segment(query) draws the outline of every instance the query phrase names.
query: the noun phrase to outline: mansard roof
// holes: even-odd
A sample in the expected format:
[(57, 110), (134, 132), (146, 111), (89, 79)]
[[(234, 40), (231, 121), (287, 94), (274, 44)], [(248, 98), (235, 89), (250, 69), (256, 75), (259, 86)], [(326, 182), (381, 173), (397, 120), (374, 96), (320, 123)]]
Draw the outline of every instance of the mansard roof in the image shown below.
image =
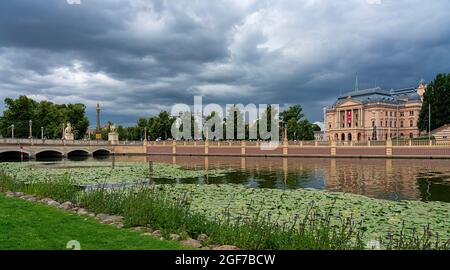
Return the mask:
[(417, 101), (421, 100), (420, 96), (417, 94), (417, 90), (415, 88), (391, 89), (390, 91), (384, 90), (380, 87), (376, 87), (374, 88), (366, 89), (358, 91), (353, 91), (339, 96), (333, 107), (342, 104), (348, 100), (349, 98), (360, 102), (364, 104), (375, 103), (395, 104), (399, 104), (411, 101)]

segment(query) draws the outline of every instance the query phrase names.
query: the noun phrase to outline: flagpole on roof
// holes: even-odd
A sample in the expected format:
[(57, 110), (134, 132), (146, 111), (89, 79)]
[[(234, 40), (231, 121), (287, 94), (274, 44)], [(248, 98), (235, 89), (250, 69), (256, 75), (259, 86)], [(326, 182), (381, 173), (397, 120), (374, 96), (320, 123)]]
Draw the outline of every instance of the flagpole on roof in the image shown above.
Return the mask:
[(358, 92), (359, 90), (359, 86), (358, 73), (356, 73), (355, 88), (355, 92)]

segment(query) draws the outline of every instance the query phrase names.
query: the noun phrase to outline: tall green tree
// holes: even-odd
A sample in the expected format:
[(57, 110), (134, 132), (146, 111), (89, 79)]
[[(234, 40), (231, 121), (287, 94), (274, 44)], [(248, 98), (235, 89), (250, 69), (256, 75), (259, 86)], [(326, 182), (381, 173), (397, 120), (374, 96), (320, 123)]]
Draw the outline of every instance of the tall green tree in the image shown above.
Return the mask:
[(428, 131), (429, 127), (429, 105), (431, 105), (431, 131), (442, 126), (450, 123), (450, 73), (448, 74), (439, 74), (427, 87), (426, 91), (424, 95), (423, 104), (420, 113), (418, 122), (418, 126), (421, 131)]
[(299, 105), (293, 105), (286, 110), (281, 113), (280, 116), (283, 126), (287, 130), (288, 140), (314, 140), (314, 131), (316, 131), (319, 126), (312, 124), (306, 119), (304, 117), (303, 108)]
[[(245, 132), (246, 134), (245, 127), (245, 120), (244, 115), (238, 106), (234, 105), (229, 107), (228, 112), (225, 123), (225, 128), (224, 130), (226, 135), (226, 139), (229, 140), (241, 140), (245, 139)], [(239, 128), (243, 128), (242, 130)]]
[(10, 98), (5, 98), (5, 109), (1, 118), (0, 124), (1, 134), (6, 137), (11, 135), (11, 126), (14, 125), (14, 131), (15, 137), (22, 138), (27, 138), (29, 135), (29, 120), (34, 120), (35, 116), (35, 112), (38, 106), (37, 102), (25, 96), (21, 96), (15, 100)]
[(86, 115), (86, 106), (83, 104), (70, 104), (66, 105), (61, 106), (65, 116), (65, 122), (67, 123), (69, 122), (72, 126), (75, 137), (75, 139), (79, 139), (83, 138), (89, 126), (89, 120), (87, 116)]
[(21, 96), (16, 99), (5, 98), (5, 109), (0, 119), (0, 131), (3, 136), (11, 136), (11, 126), (14, 125), (14, 129), (15, 137), (20, 138), (25, 138), (29, 137), (29, 121), (32, 120), (32, 135), (36, 138), (41, 136), (41, 127), (44, 127), (44, 136), (47, 138), (62, 138), (63, 124), (70, 122), (74, 131), (75, 139), (83, 138), (89, 126), (89, 121), (85, 113), (86, 107), (82, 104), (66, 104), (59, 105), (46, 101), (37, 102), (25, 96)]

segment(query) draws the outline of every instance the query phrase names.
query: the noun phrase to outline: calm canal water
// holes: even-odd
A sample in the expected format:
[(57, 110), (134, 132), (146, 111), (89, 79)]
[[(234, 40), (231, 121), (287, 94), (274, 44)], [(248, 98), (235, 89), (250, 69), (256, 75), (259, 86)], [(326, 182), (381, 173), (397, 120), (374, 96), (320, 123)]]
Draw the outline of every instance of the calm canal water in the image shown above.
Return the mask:
[[(151, 156), (147, 157), (141, 156), (114, 157), (116, 162), (146, 162), (150, 161), (177, 164), (188, 169), (232, 169), (226, 176), (213, 178), (207, 176), (199, 178), (178, 180), (177, 183), (224, 184), (242, 184), (257, 188), (267, 188), (288, 189), (307, 188), (322, 189), (331, 191), (358, 194), (380, 199), (397, 200), (441, 201), (450, 202), (450, 160), (401, 160), (379, 159), (326, 159), (304, 158), (251, 158), (229, 157), (193, 157)], [(157, 183), (173, 183), (173, 180), (162, 180), (156, 180)], [(102, 162), (112, 162), (113, 157), (102, 158)], [(80, 158), (79, 162), (92, 160)]]

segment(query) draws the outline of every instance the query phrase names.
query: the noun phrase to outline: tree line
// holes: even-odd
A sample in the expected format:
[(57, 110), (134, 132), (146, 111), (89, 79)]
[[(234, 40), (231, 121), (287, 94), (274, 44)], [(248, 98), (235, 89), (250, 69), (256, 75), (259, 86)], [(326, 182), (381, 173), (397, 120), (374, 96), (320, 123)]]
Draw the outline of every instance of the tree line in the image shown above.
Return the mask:
[[(63, 126), (70, 122), (76, 140), (85, 138), (89, 125), (89, 120), (86, 114), (86, 106), (82, 104), (57, 104), (47, 101), (38, 102), (25, 96), (21, 96), (16, 99), (5, 98), (5, 109), (0, 117), (0, 137), (11, 137), (14, 125), (14, 137), (19, 138), (28, 138), (30, 119), (32, 124), (32, 137), (41, 139), (41, 127), (43, 127), (44, 138), (51, 139), (58, 139), (63, 137)], [(176, 119), (166, 111), (161, 111), (158, 115), (148, 118), (138, 118), (136, 125), (127, 127), (121, 125), (117, 126), (117, 131), (121, 140), (143, 140), (147, 129), (147, 140), (165, 140), (172, 139), (171, 129)], [(309, 122), (304, 116), (301, 105), (295, 105), (280, 113), (279, 134), (283, 135), (286, 128), (289, 140), (314, 140), (314, 131), (321, 130), (318, 126)], [(237, 133), (237, 127), (240, 123), (245, 126), (245, 139), (249, 139), (249, 134), (251, 126), (245, 118), (246, 116), (235, 106), (230, 112), (229, 117), (220, 120), (223, 125), (224, 138), (239, 140)], [(101, 128), (102, 139), (107, 140), (112, 123), (108, 122), (106, 127)], [(201, 130), (197, 123), (192, 115), (185, 115), (191, 119), (191, 131), (194, 136), (195, 129)], [(234, 113), (234, 130), (231, 131), (226, 119), (232, 119)], [(219, 117), (217, 112), (212, 112), (209, 116), (205, 117), (204, 121)], [(258, 118), (252, 125), (256, 125), (259, 130), (261, 123)], [(263, 114), (271, 115), (270, 106)], [(270, 130), (271, 122), (270, 116), (267, 125)], [(232, 136), (227, 136), (227, 127)], [(95, 134), (91, 134), (91, 139), (95, 139)]]
[[(428, 131), (430, 122), (431, 122), (431, 127), (431, 131), (442, 126), (450, 123), (450, 73), (448, 74), (439, 74), (432, 82), (427, 85), (427, 88), (423, 98), (423, 104), (420, 113), (419, 117), (418, 126), (421, 131)], [(430, 107), (431, 109), (431, 121), (430, 121)]]
[(76, 139), (84, 138), (86, 132), (89, 126), (89, 120), (86, 114), (86, 106), (82, 104), (57, 104), (47, 101), (38, 102), (25, 96), (21, 96), (16, 99), (6, 98), (4, 101), (5, 105), (5, 109), (0, 117), (0, 135), (3, 137), (11, 137), (13, 130), (16, 138), (29, 138), (30, 120), (32, 127), (32, 136), (35, 138), (41, 138), (41, 127), (43, 127), (43, 132), (44, 138), (53, 139), (62, 138), (63, 134), (63, 125), (70, 122)]
[[(171, 128), (177, 118), (171, 116), (167, 111), (162, 111), (159, 115), (149, 118), (139, 118), (135, 126), (125, 127), (119, 125), (117, 129), (119, 136), (122, 140), (144, 140), (145, 129), (147, 131), (148, 140), (155, 140), (159, 139), (164, 140), (172, 139)], [(315, 124), (310, 123), (306, 118), (300, 105), (294, 105), (280, 113), (279, 132), (281, 140), (285, 129), (287, 129), (288, 140), (314, 140), (314, 131), (320, 131), (320, 127)], [(237, 128), (240, 124), (245, 127), (245, 140), (249, 138), (250, 130), (254, 125), (259, 130), (261, 123), (258, 118), (255, 123), (250, 124), (244, 113), (236, 105), (230, 109), (229, 114), (226, 118), (221, 119), (218, 112), (212, 112), (202, 120), (206, 122), (213, 118), (222, 125), (221, 131), (224, 135), (219, 137), (235, 140), (244, 139), (239, 137)], [(180, 119), (187, 121), (191, 121), (191, 135), (194, 139), (196, 130), (201, 133), (201, 128), (192, 114), (187, 112), (181, 115)], [(230, 123), (227, 123), (227, 119), (234, 119), (234, 130), (230, 130)], [(263, 114), (273, 115), (269, 106)], [(266, 123), (270, 132), (271, 118), (268, 116), (268, 123)], [(103, 134), (103, 138), (107, 138), (107, 134), (109, 130), (105, 130)], [(214, 125), (210, 128), (214, 132), (218, 128)], [(179, 129), (183, 129), (183, 125), (180, 125)], [(228, 134), (232, 134), (231, 139)], [(205, 133), (202, 138), (205, 139)]]

